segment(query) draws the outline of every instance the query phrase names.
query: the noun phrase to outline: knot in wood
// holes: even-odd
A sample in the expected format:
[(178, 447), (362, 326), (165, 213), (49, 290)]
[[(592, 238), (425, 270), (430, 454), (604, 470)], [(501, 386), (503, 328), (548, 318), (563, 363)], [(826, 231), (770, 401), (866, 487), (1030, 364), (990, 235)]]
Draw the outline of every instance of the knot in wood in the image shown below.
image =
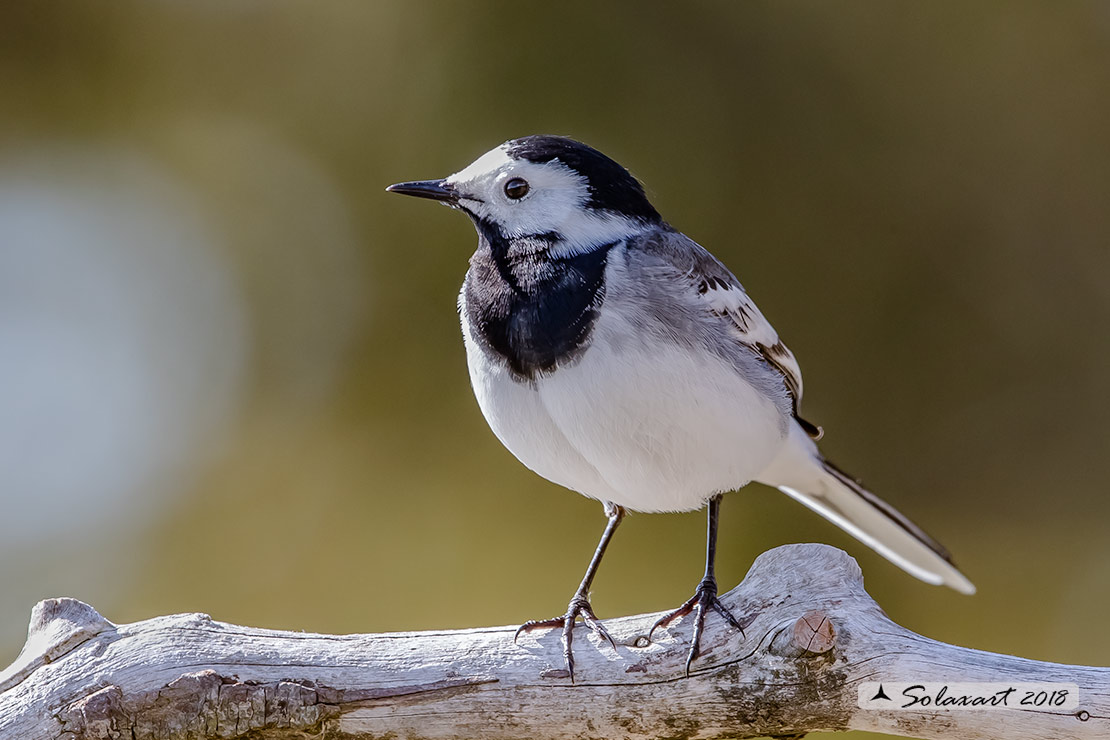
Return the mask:
[(836, 636), (832, 621), (824, 611), (818, 610), (811, 610), (802, 615), (796, 622), (793, 629), (793, 639), (796, 646), (805, 652), (813, 654), (822, 654), (831, 650), (835, 642)]

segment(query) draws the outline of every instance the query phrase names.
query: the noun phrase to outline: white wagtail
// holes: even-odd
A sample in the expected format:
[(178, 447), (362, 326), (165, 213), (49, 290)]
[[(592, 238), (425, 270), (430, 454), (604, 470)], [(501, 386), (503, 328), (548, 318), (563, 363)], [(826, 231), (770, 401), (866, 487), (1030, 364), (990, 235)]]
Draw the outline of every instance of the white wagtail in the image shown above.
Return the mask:
[(803, 384), (798, 363), (734, 275), (712, 254), (662, 220), (639, 183), (624, 167), (583, 143), (557, 136), (531, 136), (506, 142), (447, 179), (398, 183), (388, 191), (436, 200), (469, 215), (480, 237), (458, 300), (472, 386), (484, 416), (497, 437), (522, 463), (545, 478), (603, 503), (609, 523), (564, 616), (524, 624), (521, 628), (561, 627), (565, 661), (573, 681), (572, 634), (578, 616), (601, 638), (613, 642), (590, 608), (589, 589), (603, 555), (626, 509), (644, 512), (682, 512), (709, 506), (706, 571), (691, 599), (656, 622), (651, 631), (689, 613), (696, 615), (686, 671), (696, 657), (706, 612), (712, 609), (739, 630), (742, 624), (718, 601), (714, 564), (720, 496), (755, 480), (775, 487), (836, 524), (914, 576), (970, 594), (975, 586), (955, 568), (946, 550), (911, 521), (822, 457), (815, 443), (822, 431), (799, 415)]

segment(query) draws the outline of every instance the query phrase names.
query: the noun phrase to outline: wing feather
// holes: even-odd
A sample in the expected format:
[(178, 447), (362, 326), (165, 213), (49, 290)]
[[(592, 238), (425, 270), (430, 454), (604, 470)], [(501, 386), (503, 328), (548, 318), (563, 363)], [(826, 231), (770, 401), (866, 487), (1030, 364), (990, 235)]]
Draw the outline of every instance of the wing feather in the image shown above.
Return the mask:
[(790, 397), (795, 418), (810, 436), (818, 438), (823, 434), (820, 428), (800, 417), (799, 412), (803, 391), (801, 370), (794, 355), (781, 340), (774, 328), (747, 293), (740, 282), (716, 257), (692, 240), (677, 232), (671, 231), (644, 241), (641, 248), (665, 258), (684, 275), (688, 283), (687, 287), (704, 305), (707, 312), (730, 322), (730, 328), (737, 341), (753, 352), (780, 375), (785, 388)]

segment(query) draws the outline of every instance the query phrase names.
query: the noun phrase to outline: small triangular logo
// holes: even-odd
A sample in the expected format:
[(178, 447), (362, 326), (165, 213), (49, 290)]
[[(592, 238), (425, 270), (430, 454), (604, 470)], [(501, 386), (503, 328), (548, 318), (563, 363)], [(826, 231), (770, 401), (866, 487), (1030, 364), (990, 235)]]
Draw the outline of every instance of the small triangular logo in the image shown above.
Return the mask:
[(888, 695), (885, 692), (881, 683), (877, 692), (871, 699), (871, 701), (882, 699), (889, 701), (892, 701)]

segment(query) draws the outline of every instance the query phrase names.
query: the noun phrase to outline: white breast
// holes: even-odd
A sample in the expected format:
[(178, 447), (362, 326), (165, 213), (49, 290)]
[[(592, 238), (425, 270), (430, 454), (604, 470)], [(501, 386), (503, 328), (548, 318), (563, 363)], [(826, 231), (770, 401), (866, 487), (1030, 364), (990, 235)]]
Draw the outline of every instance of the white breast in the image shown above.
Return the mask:
[(531, 470), (551, 481), (575, 491), (605, 501), (611, 500), (615, 494), (598, 472), (572, 445), (550, 416), (536, 387), (512, 377), (505, 363), (492, 361), (471, 336), (464, 308), (461, 312), (464, 338), (472, 387), (482, 412), (493, 432), (506, 448)]
[(590, 497), (644, 512), (685, 511), (700, 508), (713, 494), (744, 486), (770, 464), (786, 436), (787, 422), (780, 407), (745, 381), (725, 360), (708, 353), (691, 352), (688, 347), (642, 336), (620, 300), (607, 300), (587, 349), (575, 363), (530, 382), (514, 379), (502, 363), (489, 357), (473, 340), (462, 311), (471, 381), (480, 407), (495, 434), (522, 463), (545, 478)]

